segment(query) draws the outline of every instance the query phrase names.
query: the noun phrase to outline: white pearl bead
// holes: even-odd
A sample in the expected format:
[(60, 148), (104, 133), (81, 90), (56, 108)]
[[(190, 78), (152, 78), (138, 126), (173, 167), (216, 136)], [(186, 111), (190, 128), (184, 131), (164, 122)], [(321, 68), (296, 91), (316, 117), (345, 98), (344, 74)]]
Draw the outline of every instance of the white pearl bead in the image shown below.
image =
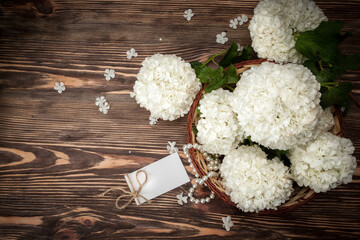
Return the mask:
[(194, 168), (194, 166), (191, 162), (189, 166), (192, 168)]
[(216, 165), (214, 167), (215, 172), (216, 171), (220, 168)]
[(199, 178), (199, 174), (196, 173), (195, 176), (197, 178)]
[(189, 192), (188, 194), (188, 198), (189, 196), (191, 198), (193, 195), (193, 193)]
[(194, 202), (195, 200), (195, 198), (194, 197), (190, 197), (190, 202)]
[(193, 167), (193, 172), (196, 173), (197, 173), (196, 169), (194, 168)]
[(206, 197), (205, 201), (208, 203), (211, 201), (210, 197)]
[(193, 161), (189, 158), (188, 157), (188, 162), (191, 163)]
[(207, 176), (209, 177), (207, 178), (211, 178), (213, 176), (213, 172), (211, 171), (210, 171)]
[(215, 194), (213, 193), (211, 193), (209, 197), (212, 199), (214, 199), (215, 198)]
[(203, 154), (204, 157), (207, 157), (208, 155), (205, 151)]
[(193, 148), (197, 149), (199, 145), (196, 143), (193, 145)]
[(200, 186), (201, 185), (205, 184), (204, 183), (204, 182), (201, 178), (199, 181)]
[(203, 181), (207, 181), (208, 179), (208, 177), (206, 175), (202, 177), (202, 179)]
[(214, 167), (212, 166), (210, 166), (208, 167), (210, 171), (214, 170)]
[(204, 186), (208, 187), (207, 186), (206, 181), (205, 183), (204, 181)]
[(193, 193), (194, 192), (194, 188), (191, 187), (189, 190), (189, 192)]
[(195, 199), (195, 204), (199, 204), (200, 200), (199, 202), (199, 199)]
[(203, 198), (202, 197), (200, 201), (202, 205), (203, 204), (205, 203), (205, 199)]
[(194, 189), (198, 187), (198, 185), (196, 183), (191, 186), (194, 188)]
[(207, 156), (206, 158), (206, 162), (207, 160), (208, 162), (212, 160), (213, 159), (209, 156)]
[(197, 177), (195, 180), (195, 183), (198, 183), (199, 181), (199, 179)]
[(213, 165), (216, 163), (214, 161), (209, 161), (211, 162), (208, 164)]
[(190, 144), (187, 144), (188, 149), (189, 148), (192, 148), (192, 144), (188, 143)]

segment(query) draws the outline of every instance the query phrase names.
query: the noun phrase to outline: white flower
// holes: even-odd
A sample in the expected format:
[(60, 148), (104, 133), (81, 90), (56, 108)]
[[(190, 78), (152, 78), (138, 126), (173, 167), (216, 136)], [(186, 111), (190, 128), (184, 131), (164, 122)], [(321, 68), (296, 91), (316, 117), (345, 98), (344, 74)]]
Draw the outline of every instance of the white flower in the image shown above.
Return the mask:
[(99, 111), (105, 113), (103, 114), (107, 114), (110, 107), (110, 106), (107, 101), (105, 97), (103, 96), (99, 97), (97, 97), (96, 100), (95, 105), (99, 107)]
[(176, 142), (170, 142), (169, 140), (167, 147), (167, 149), (171, 155), (172, 154), (178, 152), (178, 148), (176, 146), (175, 148)]
[(234, 98), (231, 104), (235, 113), (237, 113), (239, 124), (246, 136), (250, 136), (253, 141), (270, 148), (275, 149), (286, 150), (300, 144), (305, 144), (309, 141), (315, 139), (324, 129), (320, 128), (329, 128), (328, 124), (318, 124), (323, 111), (320, 105), (320, 85), (316, 80), (315, 76), (304, 66), (295, 64), (289, 64), (283, 65), (265, 62), (259, 66), (255, 66), (243, 73), (233, 93)]
[(189, 63), (184, 62), (181, 58), (174, 55), (169, 55), (155, 54), (154, 56), (148, 57), (142, 62), (142, 66), (137, 76), (137, 81), (135, 82), (134, 89), (135, 97), (138, 104), (150, 111), (152, 117), (172, 121), (187, 114), (194, 99), (201, 86), (200, 80), (196, 78), (196, 73)]
[(242, 16), (239, 16), (236, 18), (238, 21), (239, 26), (243, 25), (244, 22)]
[(127, 53), (127, 57), (129, 60), (133, 58), (131, 57), (137, 57), (138, 55), (138, 54), (134, 48), (132, 48), (125, 53)]
[(304, 146), (298, 146), (290, 151), (291, 171), (294, 179), (299, 186), (308, 186), (316, 192), (325, 192), (342, 184), (346, 184), (352, 181), (352, 176), (356, 167), (356, 158), (352, 154), (354, 153), (354, 149), (353, 145), (349, 139), (338, 137), (328, 132), (324, 132), (315, 140), (310, 142)]
[(129, 92), (131, 98), (134, 98), (136, 96), (134, 92)]
[(258, 212), (265, 209), (275, 209), (289, 198), (292, 191), (292, 181), (290, 178), (289, 170), (277, 157), (271, 160), (267, 159), (265, 154), (258, 145), (250, 146), (246, 146), (242, 145), (237, 149), (232, 150), (229, 154), (225, 156), (220, 167), (220, 171), (222, 179), (222, 184), (225, 188), (225, 192), (237, 206), (237, 207), (245, 212)]
[(225, 231), (230, 231), (230, 228), (234, 225), (232, 221), (231, 220), (231, 216), (226, 216), (228, 217), (222, 217), (223, 225), (223, 227), (227, 230)]
[(230, 20), (230, 22), (229, 27), (235, 29), (237, 29), (238, 21), (236, 18), (232, 20)]
[(190, 21), (191, 19), (194, 15), (194, 12), (193, 14), (192, 9), (188, 9), (184, 11), (184, 15), (183, 15), (185, 19), (186, 17), (187, 21)]
[(106, 80), (108, 81), (112, 78), (115, 78), (115, 73), (114, 69), (105, 69), (105, 71), (104, 75)]
[(250, 35), (252, 39), (252, 46), (257, 53), (259, 58), (266, 58), (279, 62), (287, 62), (300, 63), (305, 60), (303, 56), (295, 50), (295, 40), (293, 34), (315, 29), (322, 21), (328, 20), (321, 10), (313, 1), (307, 0), (262, 0), (254, 10), (254, 15), (249, 24)]
[(105, 102), (104, 104), (99, 105), (99, 111), (102, 112), (104, 113), (102, 114), (107, 114), (110, 107), (111, 106), (107, 103), (109, 102)]
[(96, 100), (95, 104), (96, 106), (100, 106), (104, 105), (105, 102), (107, 102), (106, 98), (103, 96), (99, 97), (97, 97)]
[(182, 204), (187, 203), (188, 196), (183, 196), (183, 192), (180, 193), (182, 194), (177, 195), (178, 203), (180, 205), (184, 205)]
[(196, 127), (198, 131), (196, 138), (199, 143), (202, 144), (203, 150), (209, 153), (225, 155), (226, 154), (233, 149), (237, 147), (244, 137), (244, 132), (240, 130), (240, 128), (237, 123), (237, 118), (230, 105), (230, 101), (232, 100), (232, 93), (226, 90), (220, 89), (214, 90), (210, 93), (205, 94), (199, 103), (199, 111), (202, 113)]
[(58, 93), (60, 93), (61, 94), (64, 90), (65, 92), (66, 87), (65, 89), (65, 86), (63, 82), (58, 83), (60, 82), (56, 82), (54, 88), (54, 89), (58, 91)]
[(149, 123), (150, 125), (154, 125), (158, 122), (158, 118), (156, 118), (152, 116), (150, 116), (149, 119)]
[(248, 18), (247, 15), (243, 14), (242, 15), (241, 17), (243, 22), (244, 23), (248, 22)]
[(238, 50), (236, 51), (241, 52), (242, 52), (244, 48), (243, 46), (242, 46), (238, 43), (237, 42)]
[(221, 44), (225, 44), (228, 40), (228, 38), (226, 36), (226, 32), (222, 32), (222, 33), (216, 35), (216, 42)]

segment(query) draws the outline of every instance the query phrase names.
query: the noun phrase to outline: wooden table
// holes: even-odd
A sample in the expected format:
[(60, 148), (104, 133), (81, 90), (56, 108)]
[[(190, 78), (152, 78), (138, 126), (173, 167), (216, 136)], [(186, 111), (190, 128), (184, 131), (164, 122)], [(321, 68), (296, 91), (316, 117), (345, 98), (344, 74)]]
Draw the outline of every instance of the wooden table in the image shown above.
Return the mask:
[[(228, 239), (276, 239), (293, 238), (360, 239), (360, 170), (356, 170), (353, 182), (320, 195), (308, 204), (285, 214), (266, 216), (246, 215), (223, 204), (219, 199), (205, 205), (187, 204), (183, 206), (177, 205), (176, 194), (187, 191), (189, 184), (185, 185), (156, 198), (152, 203), (137, 207), (134, 203), (124, 210), (117, 210), (114, 205), (118, 193), (112, 193), (103, 198), (97, 198), (98, 194), (110, 187), (127, 186), (122, 176), (168, 155), (166, 147), (168, 141), (176, 141), (179, 148), (186, 143), (186, 117), (172, 122), (162, 121), (153, 126), (149, 125), (149, 112), (139, 107), (129, 95), (142, 62), (147, 57), (156, 53), (175, 54), (188, 61), (197, 60), (204, 61), (210, 56), (228, 47), (232, 40), (246, 46), (250, 41), (248, 23), (235, 30), (229, 28), (229, 20), (246, 13), (251, 18), (257, 1), (98, 1), (26, 0), (16, 1), (2, 0), (0, 10), (0, 239), (120, 239), (139, 238), (143, 239), (174, 238), (214, 239), (221, 237)], [(343, 53), (360, 52), (360, 1), (316, 1), (330, 20), (339, 20), (345, 22), (345, 30), (352, 31), (354, 35), (342, 44)], [(353, 103), (345, 121), (346, 136), (352, 140), (356, 148), (355, 156), (360, 159), (360, 109)], [(342, 78), (353, 82), (355, 99), (360, 100), (360, 71), (351, 71)], [(107, 115), (101, 114), (95, 104), (95, 97), (105, 96), (112, 107)], [(223, 229), (221, 218), (231, 214), (235, 226), (228, 232)], [(224, 46), (215, 42), (216, 34), (226, 30), (230, 41)], [(116, 78), (106, 82), (103, 75), (106, 68), (113, 68), (116, 72)], [(53, 88), (56, 82), (64, 82), (67, 90), (59, 95)], [(196, 15), (188, 22), (183, 16), (184, 10), (190, 7)], [(134, 47), (139, 55), (131, 60), (126, 59), (126, 51)], [(190, 170), (184, 158), (185, 167)]]

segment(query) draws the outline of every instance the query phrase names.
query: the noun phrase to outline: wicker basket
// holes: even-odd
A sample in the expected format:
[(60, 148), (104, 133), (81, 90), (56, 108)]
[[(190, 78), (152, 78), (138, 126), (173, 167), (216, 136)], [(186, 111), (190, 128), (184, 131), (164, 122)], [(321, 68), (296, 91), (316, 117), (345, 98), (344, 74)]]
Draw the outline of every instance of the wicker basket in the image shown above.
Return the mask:
[[(316, 194), (314, 191), (309, 188), (305, 187), (300, 187), (294, 184), (294, 190), (289, 200), (277, 208), (277, 210), (264, 210), (258, 213), (264, 215), (281, 213), (302, 205), (308, 202), (314, 198)], [(197, 95), (191, 107), (188, 115), (187, 130), (187, 141), (192, 144), (196, 143), (196, 137), (193, 131), (193, 127), (197, 125), (198, 117), (196, 109), (204, 91), (204, 87)], [(212, 178), (206, 181), (207, 186), (220, 198), (227, 203), (231, 205), (236, 207), (236, 204), (233, 203), (228, 195), (226, 195), (223, 187), (220, 182), (220, 179)], [(206, 162), (202, 155), (199, 151), (192, 148), (189, 152), (194, 165), (200, 177), (207, 175), (208, 171)], [(332, 134), (342, 137), (344, 136), (343, 118), (342, 117), (341, 112), (337, 107), (332, 107), (332, 112), (334, 116), (334, 122), (335, 124), (332, 130)], [(267, 60), (261, 59), (256, 59), (242, 62), (234, 64), (238, 74), (242, 73), (251, 67), (260, 64)]]

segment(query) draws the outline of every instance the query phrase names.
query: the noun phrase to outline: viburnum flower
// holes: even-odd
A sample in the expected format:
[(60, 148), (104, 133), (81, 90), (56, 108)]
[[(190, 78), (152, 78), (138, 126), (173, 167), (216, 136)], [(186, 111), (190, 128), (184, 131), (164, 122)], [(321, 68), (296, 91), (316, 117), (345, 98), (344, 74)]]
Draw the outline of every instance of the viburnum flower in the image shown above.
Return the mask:
[(274, 149), (286, 150), (300, 144), (305, 144), (309, 141), (314, 139), (323, 131), (329, 128), (330, 121), (326, 124), (320, 124), (319, 120), (323, 113), (320, 103), (320, 85), (311, 71), (302, 65), (292, 64), (281, 65), (279, 64), (265, 62), (258, 66), (255, 66), (243, 73), (233, 93), (233, 99), (231, 102), (234, 112), (237, 113), (238, 123), (247, 136), (251, 136), (252, 140), (266, 147)]
[(352, 181), (352, 176), (356, 167), (356, 158), (352, 155), (354, 152), (354, 148), (352, 142), (348, 139), (339, 137), (334, 135), (329, 132), (324, 132), (316, 140), (312, 141), (305, 145), (301, 145), (296, 147), (290, 151), (291, 171), (294, 179), (299, 186), (304, 186), (309, 187), (316, 192), (325, 192), (342, 184), (346, 184)]
[(129, 60), (133, 58), (131, 57), (137, 57), (138, 55), (138, 54), (134, 48), (131, 48), (131, 49), (127, 51), (127, 57)]
[(196, 127), (198, 131), (196, 138), (198, 142), (202, 145), (203, 150), (209, 153), (225, 155), (233, 149), (237, 147), (244, 137), (244, 133), (240, 128), (237, 122), (236, 114), (233, 111), (230, 105), (230, 101), (232, 100), (232, 93), (226, 90), (220, 88), (204, 95), (204, 97), (200, 100), (198, 110), (200, 111), (201, 115)]
[(226, 32), (222, 32), (222, 33), (216, 35), (216, 42), (221, 44), (225, 44), (228, 40), (228, 38), (226, 36)]
[(238, 20), (236, 18), (231, 20), (230, 21), (229, 27), (235, 29), (237, 29), (238, 24)]
[(259, 58), (266, 58), (280, 63), (287, 62), (300, 63), (305, 60), (303, 56), (295, 50), (295, 40), (294, 35), (308, 30), (312, 30), (319, 26), (322, 21), (328, 20), (321, 10), (313, 1), (307, 0), (264, 0), (259, 2), (259, 3), (254, 10), (254, 15), (251, 20), (249, 26), (250, 34), (252, 41), (252, 46), (257, 53)]
[(167, 149), (171, 155), (172, 154), (178, 152), (178, 148), (176, 147), (174, 146), (176, 146), (176, 142), (172, 142), (168, 141)]
[(258, 212), (265, 209), (275, 209), (289, 198), (293, 189), (292, 188), (292, 182), (288, 167), (287, 167), (276, 157), (269, 161), (266, 154), (262, 151), (260, 147), (256, 145), (252, 146), (247, 146), (243, 145), (235, 149), (225, 156), (220, 167), (220, 172), (222, 179), (222, 184), (225, 188), (225, 192), (237, 206), (240, 209), (245, 212)]
[(228, 217), (222, 217), (223, 225), (223, 227), (227, 230), (225, 231), (230, 231), (230, 228), (234, 225), (232, 221), (231, 220), (231, 216), (226, 216)]
[(182, 192), (178, 195), (177, 196), (179, 206), (180, 205), (184, 205), (182, 204), (187, 203), (188, 196), (183, 196), (183, 192)]
[(60, 82), (56, 82), (54, 88), (54, 89), (58, 91), (59, 94), (60, 92), (60, 94), (64, 91), (66, 90), (64, 83), (62, 82), (58, 83)]
[(188, 21), (192, 20), (190, 19), (194, 16), (194, 12), (193, 14), (192, 9), (188, 9), (184, 11), (184, 15), (183, 15), (187, 20)]
[(174, 55), (169, 55), (155, 54), (154, 56), (148, 57), (142, 62), (142, 66), (137, 76), (137, 80), (133, 88), (135, 94), (135, 98), (138, 104), (151, 112), (151, 117), (158, 119), (169, 120), (171, 121), (183, 116), (188, 112), (193, 101), (197, 93), (201, 88), (201, 84), (194, 70), (189, 63), (184, 62), (181, 58)]
[(105, 79), (108, 81), (112, 79), (110, 78), (115, 78), (115, 70), (113, 69), (105, 69), (105, 74), (104, 72)]

